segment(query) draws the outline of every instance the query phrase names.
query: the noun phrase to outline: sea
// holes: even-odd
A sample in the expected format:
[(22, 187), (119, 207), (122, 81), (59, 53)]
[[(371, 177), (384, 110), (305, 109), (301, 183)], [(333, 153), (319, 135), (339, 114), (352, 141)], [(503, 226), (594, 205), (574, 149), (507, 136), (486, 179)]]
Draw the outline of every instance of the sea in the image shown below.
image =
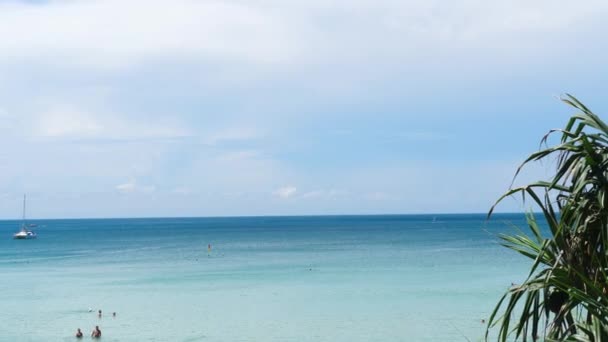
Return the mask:
[(34, 240), (13, 240), (12, 235), (19, 227), (18, 221), (0, 221), (0, 341), (73, 341), (77, 329), (81, 328), (87, 340), (95, 326), (100, 326), (103, 341), (258, 341), (262, 342), (307, 341), (347, 342), (394, 341), (483, 341), (487, 319), (500, 297), (511, 285), (525, 280), (531, 261), (500, 245), (499, 233), (513, 233), (527, 228), (523, 214), (496, 214), (488, 221), (485, 214), (422, 215), (183, 218), (82, 219), (35, 220), (38, 238)]

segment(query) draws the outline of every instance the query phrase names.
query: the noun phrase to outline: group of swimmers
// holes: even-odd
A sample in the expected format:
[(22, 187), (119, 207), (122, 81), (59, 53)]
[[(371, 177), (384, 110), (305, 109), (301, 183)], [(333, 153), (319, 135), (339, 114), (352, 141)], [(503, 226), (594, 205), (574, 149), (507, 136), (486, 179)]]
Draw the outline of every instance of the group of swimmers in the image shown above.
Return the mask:
[[(96, 338), (101, 338), (101, 334), (102, 334), (100, 329), (99, 326), (95, 326), (95, 327), (91, 333), (91, 337)], [(75, 336), (77, 338), (82, 338), (83, 334), (80, 328), (78, 328), (76, 333)], [(98, 310), (98, 317), (102, 319), (102, 310)], [(115, 318), (116, 316), (116, 312), (113, 312), (111, 317)], [(89, 309), (89, 313), (90, 312), (94, 311), (91, 309)]]
[[(96, 338), (101, 338), (101, 334), (102, 335), (100, 328), (99, 330), (99, 326), (95, 326), (95, 327), (91, 333), (91, 337)], [(75, 336), (77, 338), (82, 338), (83, 336), (83, 334), (80, 328), (78, 328), (76, 333)]]
[[(102, 318), (102, 310), (98, 310), (98, 317), (101, 318)], [(116, 312), (113, 312), (112, 315), (114, 319), (116, 316)], [(92, 309), (89, 309), (89, 312), (92, 312)]]
[[(102, 310), (98, 310), (98, 317), (101, 318), (102, 318)], [(116, 312), (113, 312), (112, 315), (114, 319), (116, 316)], [(92, 312), (94, 310), (90, 308), (89, 307), (88, 312)]]

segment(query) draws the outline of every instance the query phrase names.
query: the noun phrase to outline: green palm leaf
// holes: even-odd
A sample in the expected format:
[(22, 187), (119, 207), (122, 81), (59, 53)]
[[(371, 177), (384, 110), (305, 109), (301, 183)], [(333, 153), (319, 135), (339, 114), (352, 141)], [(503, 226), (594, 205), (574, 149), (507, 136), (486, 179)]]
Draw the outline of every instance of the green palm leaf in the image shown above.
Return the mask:
[[(534, 214), (530, 212), (526, 215), (529, 233), (501, 235), (502, 245), (531, 259), (532, 263), (528, 277), (521, 285), (510, 288), (499, 301), (489, 317), (486, 335), (487, 341), (490, 329), (498, 329), (498, 341), (516, 340), (575, 341), (608, 341), (608, 125), (573, 96), (566, 94), (561, 100), (576, 109), (576, 113), (569, 119), (564, 129), (550, 131), (541, 139), (541, 144), (547, 147), (530, 155), (516, 170), (514, 180), (529, 163), (545, 160), (556, 156), (556, 169), (553, 178), (510, 189), (490, 208), (488, 218), (504, 198), (520, 194), (524, 201), (529, 198), (540, 211), (549, 228), (550, 235), (544, 238)], [(548, 146), (549, 138), (555, 134), (561, 134), (560, 142), (553, 146)]]

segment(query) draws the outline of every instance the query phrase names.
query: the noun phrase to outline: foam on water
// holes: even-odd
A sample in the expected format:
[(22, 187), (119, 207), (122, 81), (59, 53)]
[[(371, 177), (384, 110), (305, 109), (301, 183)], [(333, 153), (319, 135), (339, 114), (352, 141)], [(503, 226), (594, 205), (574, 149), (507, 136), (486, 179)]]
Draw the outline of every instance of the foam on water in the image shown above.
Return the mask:
[[(504, 221), (524, 226), (521, 215), (499, 215), (487, 225), (484, 215), (294, 217), (79, 220), (39, 221), (38, 240), (16, 241), (9, 238), (17, 224), (9, 221), (2, 224), (0, 244), (0, 341), (71, 341), (78, 326), (88, 335), (96, 324), (102, 329), (104, 341), (393, 341), (480, 341), (485, 327), (479, 321), (488, 316), (498, 298), (509, 285), (525, 276), (526, 260), (497, 245), (496, 233), (509, 229)], [(105, 313), (100, 320), (95, 313), (99, 308)], [(211, 256), (206, 255), (209, 242), (213, 247)]]

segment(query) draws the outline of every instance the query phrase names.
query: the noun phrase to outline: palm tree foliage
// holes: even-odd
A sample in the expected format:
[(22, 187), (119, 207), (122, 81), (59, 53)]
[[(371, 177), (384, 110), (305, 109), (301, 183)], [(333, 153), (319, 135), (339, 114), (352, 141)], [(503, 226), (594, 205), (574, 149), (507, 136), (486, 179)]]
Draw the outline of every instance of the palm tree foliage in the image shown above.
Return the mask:
[[(499, 341), (513, 340), (580, 341), (608, 341), (608, 125), (570, 94), (560, 99), (577, 110), (570, 119), (564, 129), (551, 131), (542, 139), (541, 150), (529, 156), (518, 168), (515, 177), (519, 174), (523, 167), (532, 162), (547, 160), (553, 160), (556, 166), (555, 173), (551, 179), (513, 188), (499, 198), (490, 211), (489, 217), (498, 203), (508, 196), (519, 194), (525, 199), (531, 199), (539, 208), (550, 232), (543, 235), (535, 216), (532, 212), (526, 214), (529, 232), (500, 236), (503, 245), (533, 260), (529, 274), (524, 283), (510, 287), (497, 304), (488, 321), (486, 340), (491, 329), (496, 329)], [(554, 146), (548, 146), (548, 139), (556, 134), (560, 139)]]

